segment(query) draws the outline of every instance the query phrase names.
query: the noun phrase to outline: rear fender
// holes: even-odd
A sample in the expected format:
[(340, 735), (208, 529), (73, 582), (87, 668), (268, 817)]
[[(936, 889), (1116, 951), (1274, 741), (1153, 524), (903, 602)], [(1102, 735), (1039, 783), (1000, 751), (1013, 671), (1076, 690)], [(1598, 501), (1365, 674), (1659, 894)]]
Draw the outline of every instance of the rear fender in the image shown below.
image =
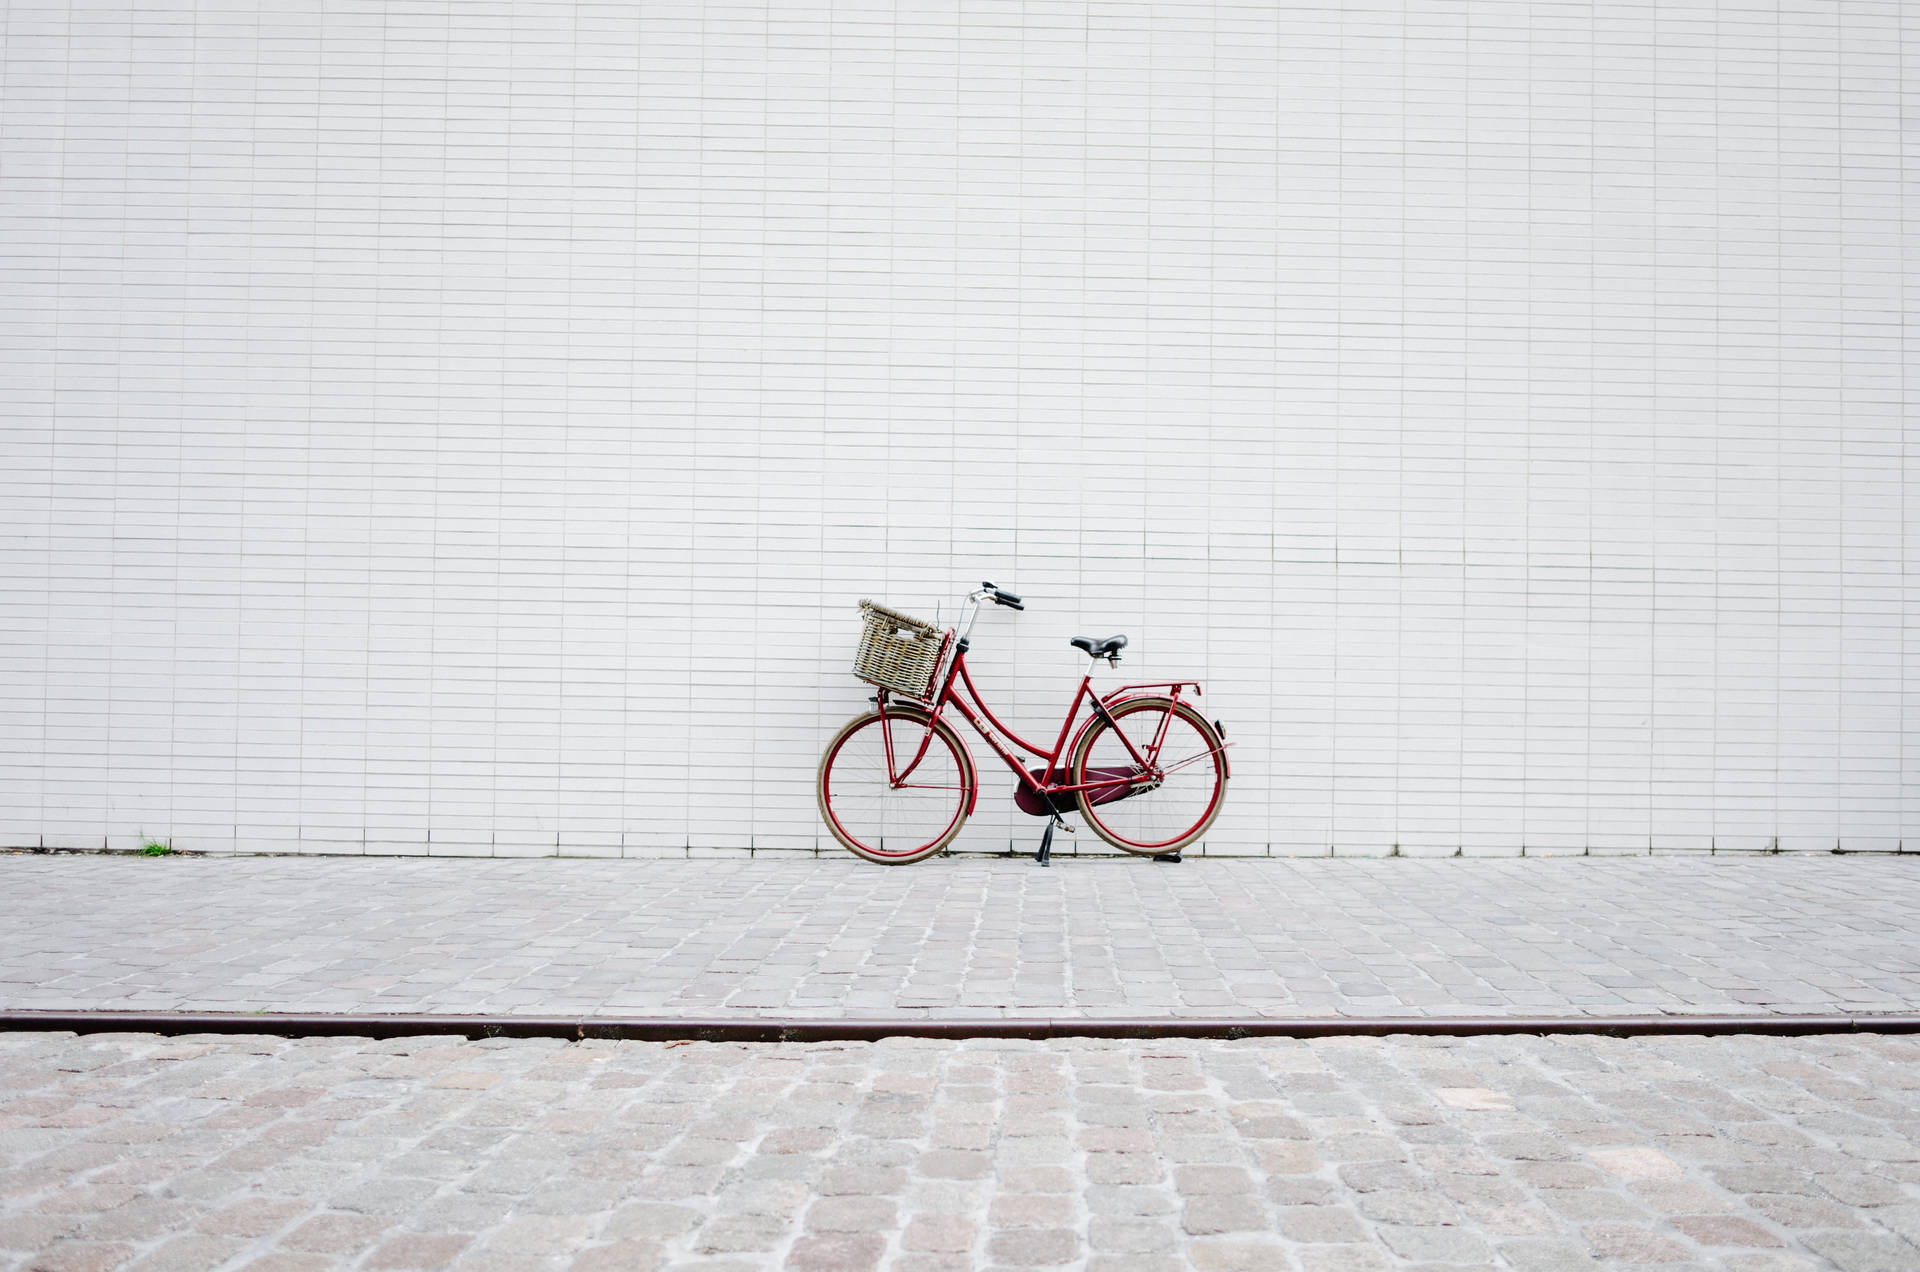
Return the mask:
[(1148, 690), (1164, 686), (1128, 686), (1113, 691), (1097, 699), (1094, 711), (1076, 732), (1072, 742), (1063, 754), (1069, 758), (1076, 754), (1083, 738), (1101, 718), (1102, 712), (1138, 700), (1172, 701), (1178, 706), (1187, 708), (1206, 725), (1208, 732), (1219, 746), (1217, 751), (1222, 778), (1231, 778), (1231, 771), (1227, 745), (1217, 732), (1192, 703)]
[(1062, 755), (1061, 777), (1065, 779), (1073, 756), (1077, 753), (1082, 741), (1094, 726), (1102, 720), (1104, 711), (1134, 697), (1154, 696), (1139, 693), (1129, 688), (1122, 688), (1090, 699), (1093, 709), (1087, 718), (1080, 724)]

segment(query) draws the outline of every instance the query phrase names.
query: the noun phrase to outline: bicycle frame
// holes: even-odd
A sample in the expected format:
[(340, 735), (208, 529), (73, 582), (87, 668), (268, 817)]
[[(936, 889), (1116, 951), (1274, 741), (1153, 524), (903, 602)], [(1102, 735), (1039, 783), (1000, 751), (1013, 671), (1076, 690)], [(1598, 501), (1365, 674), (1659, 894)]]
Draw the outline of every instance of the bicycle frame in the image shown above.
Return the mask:
[[(950, 705), (967, 721), (1024, 785), (1044, 799), (1056, 795), (1129, 787), (1141, 780), (1155, 780), (1164, 775), (1157, 762), (1171, 715), (1164, 716), (1143, 754), (1116, 724), (1109, 709), (1141, 690), (1164, 689), (1172, 701), (1178, 704), (1182, 689), (1191, 688), (1197, 698), (1202, 692), (1198, 682), (1184, 681), (1127, 684), (1102, 696), (1093, 690), (1091, 673), (1084, 675), (1050, 751), (1026, 740), (992, 713), (972, 681), (965, 662), (966, 638), (951, 630), (946, 634), (938, 666), (944, 666), (937, 693), (930, 695), (925, 732), (914, 755), (902, 768), (894, 749), (891, 729), (881, 729), (892, 787), (903, 786), (929, 750), (935, 725)], [(1140, 772), (1073, 785), (1063, 767), (1083, 732), (1097, 720), (1108, 722)], [(1001, 734), (1022, 750), (1046, 762), (1037, 779), (1017, 753), (1000, 739)], [(874, 698), (880, 715), (885, 718), (891, 693), (882, 687)], [(1074, 727), (1084, 701), (1091, 703), (1092, 712), (1077, 731)], [(977, 801), (979, 786), (976, 781), (965, 812), (970, 815)]]

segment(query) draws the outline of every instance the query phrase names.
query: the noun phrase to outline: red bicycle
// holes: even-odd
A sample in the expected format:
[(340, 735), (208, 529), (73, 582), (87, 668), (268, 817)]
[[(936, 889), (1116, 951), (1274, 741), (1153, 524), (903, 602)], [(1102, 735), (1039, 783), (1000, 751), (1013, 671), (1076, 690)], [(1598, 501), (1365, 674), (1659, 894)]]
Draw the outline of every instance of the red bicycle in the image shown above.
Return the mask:
[[(875, 709), (852, 720), (830, 741), (818, 770), (817, 791), (821, 813), (837, 841), (862, 858), (884, 864), (909, 864), (941, 851), (958, 834), (977, 801), (978, 781), (972, 755), (945, 715), (949, 707), (972, 726), (1017, 776), (1016, 801), (1024, 812), (1049, 818), (1037, 858), (1048, 865), (1053, 831), (1075, 807), (1101, 839), (1129, 853), (1172, 858), (1206, 832), (1220, 811), (1229, 774), (1223, 728), (1207, 721), (1182, 692), (1202, 693), (1197, 681), (1130, 684), (1101, 695), (1094, 691), (1089, 667), (1050, 751), (1028, 742), (999, 720), (983, 701), (965, 666), (971, 633), (983, 600), (1023, 611), (1022, 598), (989, 582), (969, 594), (964, 625), (942, 631), (933, 626), (865, 600), (861, 604), (865, 628), (853, 670), (876, 688)], [(1126, 636), (1075, 637), (1070, 644), (1117, 667)], [(1013, 747), (1045, 762), (1029, 769)], [(1086, 720), (1074, 729), (1084, 701), (1092, 706)]]

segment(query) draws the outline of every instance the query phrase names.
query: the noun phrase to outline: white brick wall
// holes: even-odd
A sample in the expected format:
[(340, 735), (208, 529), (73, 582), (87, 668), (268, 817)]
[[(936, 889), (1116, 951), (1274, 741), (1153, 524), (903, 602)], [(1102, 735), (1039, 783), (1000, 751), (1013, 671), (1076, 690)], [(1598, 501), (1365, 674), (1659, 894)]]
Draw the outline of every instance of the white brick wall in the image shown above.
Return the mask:
[[(820, 742), (864, 697), (844, 670), (862, 594), (925, 614), (984, 576), (1027, 593), (1029, 612), (984, 619), (977, 660), (1018, 720), (1046, 732), (1078, 674), (1068, 635), (1126, 630), (1135, 678), (1199, 674), (1236, 745), (1234, 789), (1209, 851), (1478, 853), (1920, 847), (1920, 679), (1908, 648), (1920, 561), (1905, 361), (1913, 237), (1902, 110), (1920, 10), (1895, 3), (910, 4), (324, 3), (10, 4), (0, 67), (0, 561), (0, 843), (354, 852), (574, 853), (813, 848), (823, 841), (810, 790)], [(1009, 811), (1012, 779), (992, 769), (967, 848), (1031, 844), (1038, 824)]]

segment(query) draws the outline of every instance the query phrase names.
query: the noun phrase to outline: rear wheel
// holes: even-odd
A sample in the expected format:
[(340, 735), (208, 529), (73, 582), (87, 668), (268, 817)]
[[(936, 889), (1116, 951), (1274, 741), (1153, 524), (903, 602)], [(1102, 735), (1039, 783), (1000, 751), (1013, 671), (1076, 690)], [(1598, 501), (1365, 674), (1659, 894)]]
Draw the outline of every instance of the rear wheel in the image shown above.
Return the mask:
[[(875, 713), (851, 720), (829, 744), (818, 769), (817, 796), (823, 819), (837, 840), (856, 855), (881, 864), (904, 864), (924, 859), (945, 847), (959, 832), (973, 799), (976, 777), (969, 752), (945, 722), (933, 723), (931, 739), (927, 737), (929, 716), (917, 710), (891, 708), (884, 719)], [(898, 784), (891, 780), (887, 752), (889, 734), (895, 771), (909, 765), (926, 739), (926, 752), (916, 767)]]
[[(1145, 855), (1171, 854), (1201, 838), (1223, 806), (1227, 774), (1223, 744), (1211, 725), (1190, 706), (1167, 698), (1149, 697), (1123, 701), (1108, 708), (1113, 723), (1098, 718), (1083, 736), (1075, 752), (1072, 767), (1072, 784), (1107, 781), (1113, 785), (1078, 792), (1079, 809), (1090, 827), (1105, 841), (1127, 852)], [(1135, 752), (1149, 764), (1144, 768), (1135, 758)], [(1122, 733), (1132, 745), (1131, 752), (1121, 739)]]

